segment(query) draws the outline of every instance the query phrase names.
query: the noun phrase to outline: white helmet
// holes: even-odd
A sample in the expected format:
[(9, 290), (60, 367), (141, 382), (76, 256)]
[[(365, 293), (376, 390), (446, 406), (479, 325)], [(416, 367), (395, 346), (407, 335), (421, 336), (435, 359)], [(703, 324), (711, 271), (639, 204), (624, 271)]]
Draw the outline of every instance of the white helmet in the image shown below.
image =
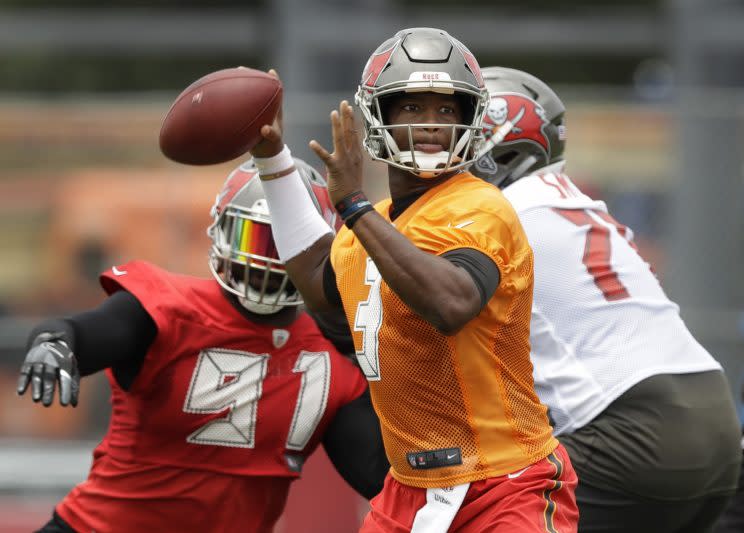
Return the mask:
[[(241, 304), (251, 312), (264, 315), (275, 313), (288, 306), (300, 306), (303, 302), (302, 297), (290, 281), (283, 262), (279, 258), (272, 234), (270, 212), (256, 167), (250, 159), (231, 172), (217, 197), (211, 212), (214, 222), (206, 231), (212, 242), (209, 257), (209, 265), (212, 275), (225, 290), (237, 296)], [(336, 215), (328, 196), (326, 182), (316, 170), (302, 160), (294, 158), (295, 165), (317, 209), (332, 228), (336, 229)]]
[[(433, 177), (441, 173), (465, 168), (474, 161), (483, 137), (481, 123), (488, 104), (488, 94), (476, 59), (463, 44), (443, 30), (431, 28), (413, 28), (400, 31), (380, 45), (367, 62), (354, 100), (362, 112), (365, 127), (364, 146), (372, 158), (415, 173), (422, 177)], [(452, 140), (447, 150), (432, 154), (413, 150), (401, 151), (389, 132), (394, 128), (408, 128), (409, 139), (413, 137), (413, 128), (431, 128), (432, 124), (386, 125), (380, 99), (401, 92), (437, 92), (462, 96), (465, 112), (462, 124), (449, 124), (433, 125), (452, 129)]]

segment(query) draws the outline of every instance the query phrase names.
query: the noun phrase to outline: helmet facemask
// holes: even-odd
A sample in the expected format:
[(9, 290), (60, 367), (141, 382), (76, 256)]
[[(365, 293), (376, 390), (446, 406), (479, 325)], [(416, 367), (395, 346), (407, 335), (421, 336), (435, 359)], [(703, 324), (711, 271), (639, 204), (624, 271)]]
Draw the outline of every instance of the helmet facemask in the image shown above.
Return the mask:
[[(488, 104), (488, 97), (477, 62), (465, 46), (442, 30), (431, 28), (413, 28), (401, 31), (378, 47), (365, 66), (362, 81), (355, 96), (355, 102), (361, 110), (365, 129), (363, 145), (373, 159), (382, 161), (394, 167), (412, 172), (423, 178), (430, 178), (467, 167), (474, 161), (484, 138), (481, 123)], [(386, 121), (384, 99), (398, 94), (432, 92), (458, 96), (464, 104), (462, 124), (390, 124)], [(450, 144), (438, 153), (428, 153), (412, 149), (415, 129), (432, 128), (450, 129)], [(410, 150), (402, 150), (394, 140), (392, 131), (399, 128), (407, 129)]]
[[(361, 109), (365, 124), (364, 146), (373, 159), (383, 161), (394, 167), (410, 171), (424, 178), (430, 178), (445, 173), (462, 169), (471, 164), (484, 140), (482, 128), (480, 124), (485, 112), (487, 100), (471, 87), (462, 87), (457, 91), (452, 87), (456, 84), (448, 82), (446, 87), (430, 86), (419, 88), (411, 88), (412, 82), (398, 82), (370, 91), (361, 86), (356, 96), (356, 102)], [(446, 94), (455, 94), (464, 96), (461, 100), (466, 103), (463, 122), (458, 124), (434, 124), (430, 123), (398, 124), (388, 124), (385, 118), (385, 98), (401, 92), (410, 93), (435, 92)], [(418, 128), (441, 128), (450, 130), (450, 145), (438, 153), (428, 153), (410, 149), (401, 151), (391, 133), (394, 129), (406, 129), (410, 148), (414, 146), (414, 131)]]

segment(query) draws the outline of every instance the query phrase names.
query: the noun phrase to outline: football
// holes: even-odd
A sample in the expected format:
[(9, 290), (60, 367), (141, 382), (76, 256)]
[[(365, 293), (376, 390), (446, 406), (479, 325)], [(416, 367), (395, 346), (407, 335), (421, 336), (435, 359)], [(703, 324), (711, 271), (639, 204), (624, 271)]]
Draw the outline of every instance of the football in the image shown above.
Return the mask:
[(261, 140), (260, 127), (273, 122), (281, 106), (283, 89), (280, 81), (267, 73), (246, 67), (236, 67), (217, 71), (200, 78), (184, 90), (174, 101), (164, 119), (160, 131), (159, 142), (162, 153), (171, 160), (189, 165), (205, 165), (222, 163), (238, 157), (251, 150)]

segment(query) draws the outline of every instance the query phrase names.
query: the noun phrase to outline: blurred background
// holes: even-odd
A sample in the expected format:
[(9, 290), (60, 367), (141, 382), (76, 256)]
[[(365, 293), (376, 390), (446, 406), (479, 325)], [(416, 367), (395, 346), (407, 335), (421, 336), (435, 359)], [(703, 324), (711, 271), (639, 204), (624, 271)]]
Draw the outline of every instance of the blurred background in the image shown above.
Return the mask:
[[(173, 99), (192, 81), (212, 71), (239, 65), (277, 70), (284, 81), (286, 138), (296, 155), (318, 165), (306, 141), (330, 142), (328, 114), (342, 97), (351, 100), (366, 60), (377, 45), (403, 27), (422, 26), (442, 27), (468, 45), (483, 66), (502, 65), (529, 71), (555, 87), (568, 107), (567, 171), (589, 194), (607, 202), (616, 219), (634, 229), (641, 253), (653, 266), (694, 334), (725, 367), (736, 401), (741, 405), (744, 350), (744, 4), (741, 0), (465, 0), (451, 1), (427, 0), (213, 0), (207, 4), (193, 0), (0, 0), (0, 532), (29, 531), (46, 521), (55, 502), (86, 475), (92, 449), (105, 432), (109, 409), (107, 384), (101, 376), (85, 377), (78, 409), (42, 408), (14, 393), (28, 331), (38, 319), (81, 311), (102, 301), (97, 274), (114, 264), (139, 257), (176, 271), (207, 276), (209, 208), (226, 175), (240, 160), (212, 167), (187, 167), (166, 160), (158, 151), (158, 128)], [(308, 478), (296, 487), (278, 532), (352, 531), (367, 505), (348, 493), (320, 453), (308, 465)], [(369, 163), (368, 194), (378, 200), (386, 191), (385, 169)], [(311, 489), (321, 479), (325, 490)]]

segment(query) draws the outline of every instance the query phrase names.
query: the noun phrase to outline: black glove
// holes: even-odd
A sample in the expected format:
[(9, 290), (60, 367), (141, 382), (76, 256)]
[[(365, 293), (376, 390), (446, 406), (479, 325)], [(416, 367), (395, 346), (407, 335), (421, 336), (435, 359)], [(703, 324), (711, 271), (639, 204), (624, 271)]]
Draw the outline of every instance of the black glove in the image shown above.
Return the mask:
[(32, 386), (32, 401), (37, 402), (42, 401), (43, 405), (49, 407), (52, 403), (54, 395), (55, 384), (59, 381), (59, 393), (60, 403), (63, 407), (70, 404), (74, 407), (78, 403), (80, 376), (76, 358), (65, 340), (64, 332), (43, 332), (35, 338), (21, 368), (17, 389), (19, 395), (24, 394), (30, 382)]

